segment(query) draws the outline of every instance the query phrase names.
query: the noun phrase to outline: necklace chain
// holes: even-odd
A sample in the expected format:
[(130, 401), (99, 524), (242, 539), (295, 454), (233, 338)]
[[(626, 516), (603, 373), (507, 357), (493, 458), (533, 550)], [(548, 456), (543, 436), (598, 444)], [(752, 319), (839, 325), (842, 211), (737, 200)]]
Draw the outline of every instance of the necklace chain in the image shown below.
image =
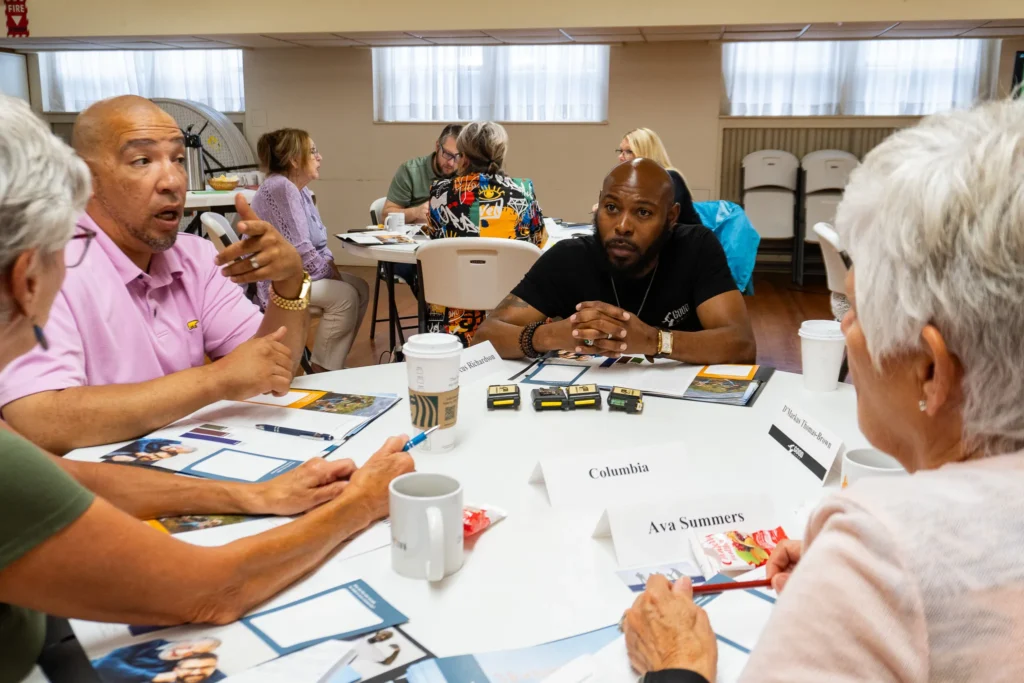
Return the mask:
[[(660, 262), (656, 266), (653, 272), (639, 309), (635, 314), (638, 319), (645, 305), (659, 266), (660, 266)], [(614, 281), (614, 277), (610, 274), (610, 278), (616, 300), (616, 305), (618, 308), (622, 308), (616, 286)]]

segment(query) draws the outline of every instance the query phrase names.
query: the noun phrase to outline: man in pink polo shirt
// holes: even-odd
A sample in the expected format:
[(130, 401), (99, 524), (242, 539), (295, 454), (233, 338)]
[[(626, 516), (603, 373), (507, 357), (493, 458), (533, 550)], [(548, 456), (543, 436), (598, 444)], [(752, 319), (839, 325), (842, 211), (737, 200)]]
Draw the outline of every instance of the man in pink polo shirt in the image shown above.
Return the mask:
[[(260, 221), (240, 196), (237, 208), (243, 220), (237, 229), (248, 238), (219, 254), (207, 240), (178, 232), (186, 195), (183, 136), (174, 119), (146, 99), (130, 96), (101, 101), (78, 116), (73, 135), (74, 148), (87, 163), (93, 176), (93, 194), (77, 228), (97, 233), (79, 268), (70, 269), (45, 327), (49, 350), (38, 349), (11, 363), (0, 377), (0, 404), (5, 421), (46, 450), (61, 454), (76, 448), (136, 438), (220, 399), (243, 400), (262, 393), (282, 394), (288, 390), (308, 333), (308, 279), (296, 250), (268, 223)], [(264, 314), (244, 297), (243, 284), (270, 279), (274, 295)], [(205, 355), (215, 361), (204, 365)]]

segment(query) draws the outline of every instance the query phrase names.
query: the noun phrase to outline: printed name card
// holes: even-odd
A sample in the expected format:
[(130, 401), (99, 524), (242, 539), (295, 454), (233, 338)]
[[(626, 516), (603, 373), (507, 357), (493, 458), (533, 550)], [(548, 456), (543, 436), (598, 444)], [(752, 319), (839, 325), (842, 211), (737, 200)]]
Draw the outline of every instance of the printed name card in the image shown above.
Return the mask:
[(619, 565), (623, 567), (649, 565), (687, 560), (698, 561), (693, 555), (689, 539), (694, 534), (702, 535), (735, 530), (748, 532), (779, 526), (772, 500), (764, 495), (743, 495), (731, 494), (698, 499), (688, 499), (684, 496), (662, 498), (658, 500), (630, 503), (608, 507), (601, 517), (593, 534), (595, 538), (611, 536)]
[(612, 452), (564, 456), (547, 456), (540, 459), (531, 476), (530, 483), (545, 483), (552, 507), (578, 507), (594, 509), (606, 506), (610, 500), (629, 502), (645, 500), (653, 496), (668, 494), (686, 478), (685, 469), (686, 447), (677, 443), (642, 449), (635, 449)]
[(461, 354), (460, 375), (459, 381), (461, 385), (466, 385), (486, 378), (501, 371), (501, 375), (495, 377), (495, 383), (499, 383), (516, 371), (516, 366), (502, 360), (490, 341), (466, 348)]
[(805, 411), (790, 404), (784, 404), (774, 419), (768, 434), (783, 448), (824, 484), (828, 475), (833, 469), (843, 448), (843, 444), (838, 437)]

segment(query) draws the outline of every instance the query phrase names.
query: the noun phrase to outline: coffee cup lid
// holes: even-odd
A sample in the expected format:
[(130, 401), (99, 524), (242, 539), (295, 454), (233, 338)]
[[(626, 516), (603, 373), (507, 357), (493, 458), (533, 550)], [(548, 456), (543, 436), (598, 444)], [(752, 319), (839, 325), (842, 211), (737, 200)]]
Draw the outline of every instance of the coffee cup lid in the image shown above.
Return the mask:
[(802, 323), (799, 332), (799, 336), (810, 339), (833, 340), (838, 340), (843, 339), (843, 335), (841, 325), (838, 321), (830, 320), (807, 320)]
[(454, 354), (460, 354), (463, 348), (461, 343), (457, 337), (449, 334), (433, 333), (413, 335), (406, 343), (402, 350), (405, 355), (423, 358), (434, 357), (447, 357)]

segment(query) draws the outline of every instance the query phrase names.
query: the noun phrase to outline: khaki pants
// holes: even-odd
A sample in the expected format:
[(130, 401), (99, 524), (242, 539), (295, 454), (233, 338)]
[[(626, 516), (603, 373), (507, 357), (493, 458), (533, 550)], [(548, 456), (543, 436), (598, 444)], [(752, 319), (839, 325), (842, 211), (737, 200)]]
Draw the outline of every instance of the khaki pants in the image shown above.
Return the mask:
[(311, 288), (311, 305), (322, 310), (323, 314), (318, 326), (315, 342), (312, 352), (312, 362), (328, 370), (339, 370), (343, 368), (347, 356), (367, 310), (369, 299), (369, 287), (365, 281), (351, 274), (340, 273), (341, 280), (325, 279), (314, 281)]

